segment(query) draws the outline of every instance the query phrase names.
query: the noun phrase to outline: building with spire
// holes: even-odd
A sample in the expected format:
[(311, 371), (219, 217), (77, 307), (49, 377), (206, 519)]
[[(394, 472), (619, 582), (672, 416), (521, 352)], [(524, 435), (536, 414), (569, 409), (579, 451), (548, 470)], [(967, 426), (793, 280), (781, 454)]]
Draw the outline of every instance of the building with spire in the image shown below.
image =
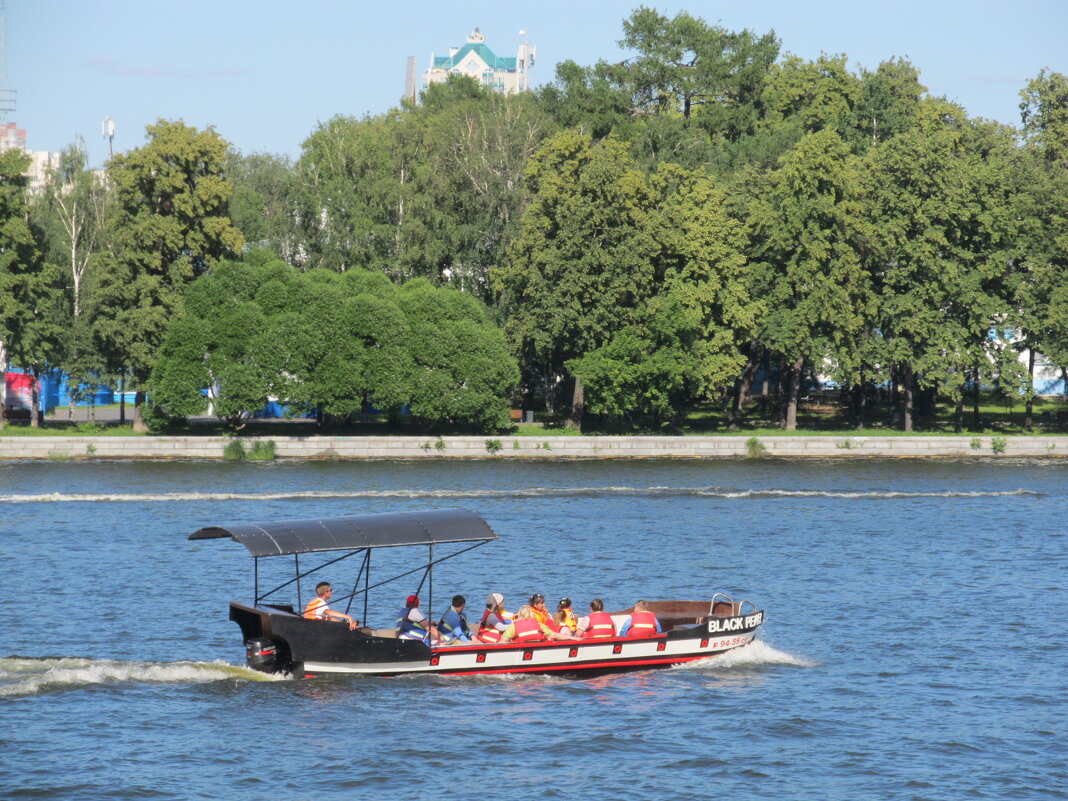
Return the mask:
[(423, 89), (434, 83), (446, 82), (449, 75), (460, 75), (472, 78), (485, 88), (507, 95), (529, 90), (529, 72), (534, 63), (536, 52), (535, 46), (527, 44), (524, 31), (519, 32), (522, 39), (515, 58), (498, 57), (485, 43), (485, 37), (476, 26), (463, 46), (450, 48), (448, 56), (436, 57), (431, 53), (430, 65), (423, 77)]

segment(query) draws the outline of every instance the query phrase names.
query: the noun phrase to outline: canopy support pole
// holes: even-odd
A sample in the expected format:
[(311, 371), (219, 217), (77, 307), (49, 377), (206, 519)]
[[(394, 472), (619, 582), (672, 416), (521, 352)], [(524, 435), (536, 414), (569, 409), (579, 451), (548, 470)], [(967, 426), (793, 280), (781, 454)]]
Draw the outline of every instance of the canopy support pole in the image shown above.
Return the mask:
[(301, 590), (301, 585), (300, 581), (301, 577), (299, 562), (299, 554), (294, 554), (296, 575), (297, 593), (297, 600), (296, 609), (300, 611), (301, 604), (301, 600), (303, 597)]
[[(345, 609), (346, 614), (350, 613), (352, 603), (358, 592), (361, 578), (365, 578), (366, 585), (365, 571), (369, 571), (369, 566), (370, 548), (365, 553), (365, 557), (356, 577), (354, 583), (352, 592), (348, 598), (348, 602)], [(366, 622), (366, 596), (365, 599), (365, 607), (363, 620)]]

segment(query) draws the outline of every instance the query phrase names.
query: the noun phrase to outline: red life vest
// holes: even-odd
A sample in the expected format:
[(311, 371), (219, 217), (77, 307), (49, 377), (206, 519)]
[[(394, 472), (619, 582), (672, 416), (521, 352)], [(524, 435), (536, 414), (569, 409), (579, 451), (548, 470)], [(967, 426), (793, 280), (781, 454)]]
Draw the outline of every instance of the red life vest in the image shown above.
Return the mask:
[(631, 617), (631, 625), (627, 637), (634, 638), (653, 636), (657, 633), (657, 621), (655, 616), (652, 612), (646, 611), (635, 611)]
[(527, 618), (514, 621), (515, 634), (514, 638), (516, 642), (532, 642), (544, 640), (545, 636), (541, 629), (541, 625), (535, 618)]
[(477, 635), (478, 640), (485, 643), (495, 643), (499, 641), (502, 635), (501, 631), (490, 625), (487, 625), (487, 620), (491, 614), (491, 610), (486, 610), (483, 615)]
[(591, 612), (588, 617), (589, 619), (589, 624), (582, 638), (610, 638), (616, 636), (615, 625), (610, 614), (603, 612)]

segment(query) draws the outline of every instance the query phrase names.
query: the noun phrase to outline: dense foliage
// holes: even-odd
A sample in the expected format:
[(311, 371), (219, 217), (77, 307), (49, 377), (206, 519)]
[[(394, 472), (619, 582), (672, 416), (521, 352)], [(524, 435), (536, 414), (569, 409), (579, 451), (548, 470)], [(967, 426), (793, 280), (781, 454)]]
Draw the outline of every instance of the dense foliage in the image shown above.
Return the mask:
[[(0, 300), (0, 321), (10, 357), (34, 369), (56, 363), (79, 375), (126, 375), (152, 392), (155, 421), (202, 412), (202, 388), (213, 387), (215, 412), (236, 425), (272, 396), (327, 423), (375, 410), (493, 428), (511, 403), (561, 411), (580, 429), (585, 411), (616, 422), (639, 415), (654, 425), (675, 426), (697, 402), (721, 402), (735, 423), (745, 415), (759, 376), (785, 428), (795, 427), (798, 399), (817, 380), (832, 381), (852, 398), (855, 422), (863, 426), (874, 393), (890, 396), (900, 426), (911, 431), (938, 397), (956, 405), (958, 428), (982, 385), (1031, 400), (1036, 351), (1065, 372), (1068, 362), (1068, 77), (1044, 70), (1021, 91), (1021, 129), (970, 118), (958, 105), (927, 93), (916, 67), (900, 57), (851, 72), (845, 54), (808, 61), (784, 51), (775, 32), (728, 31), (684, 12), (671, 17), (642, 6), (622, 23), (623, 62), (557, 65), (556, 79), (535, 92), (503, 97), (460, 77), (429, 87), (419, 102), (364, 118), (337, 116), (310, 133), (297, 160), (231, 151), (216, 133), (165, 122), (149, 127), (149, 144), (112, 160), (106, 182), (92, 180), (74, 153), (27, 221), (14, 162), (0, 164), (0, 280), (18, 292)], [(244, 241), (271, 252), (236, 260)], [(504, 335), (519, 366), (501, 352)]]
[[(403, 410), (427, 424), (445, 422), (492, 430), (508, 424), (511, 394), (518, 382), (518, 367), (487, 309), (471, 295), (414, 278), (399, 287), (378, 271), (350, 270), (340, 275), (323, 269), (301, 272), (263, 251), (252, 251), (244, 261), (226, 261), (193, 282), (186, 293), (184, 314), (169, 328), (149, 382), (150, 412), (155, 423), (205, 413), (209, 400), (215, 414), (237, 427), (272, 399), (288, 407), (291, 414), (317, 413), (321, 418), (352, 418), (376, 410), (396, 415)], [(210, 388), (208, 398), (201, 394), (202, 387)]]

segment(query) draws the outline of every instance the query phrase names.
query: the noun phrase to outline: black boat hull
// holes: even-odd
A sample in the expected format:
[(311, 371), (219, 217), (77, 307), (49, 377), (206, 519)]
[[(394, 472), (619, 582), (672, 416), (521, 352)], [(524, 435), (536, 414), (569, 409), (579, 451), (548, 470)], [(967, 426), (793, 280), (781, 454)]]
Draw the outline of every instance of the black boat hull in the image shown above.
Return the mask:
[(298, 676), (353, 674), (381, 676), (412, 674), (488, 675), (521, 673), (592, 676), (605, 673), (660, 668), (713, 657), (750, 644), (764, 619), (764, 612), (756, 610), (746, 614), (722, 614), (701, 616), (653, 637), (567, 640), (522, 644), (468, 644), (432, 647), (418, 641), (376, 636), (366, 630), (350, 631), (346, 625), (308, 620), (284, 610), (231, 604), (230, 618), (239, 624), (249, 652), (249, 666), (265, 672), (283, 672)]

